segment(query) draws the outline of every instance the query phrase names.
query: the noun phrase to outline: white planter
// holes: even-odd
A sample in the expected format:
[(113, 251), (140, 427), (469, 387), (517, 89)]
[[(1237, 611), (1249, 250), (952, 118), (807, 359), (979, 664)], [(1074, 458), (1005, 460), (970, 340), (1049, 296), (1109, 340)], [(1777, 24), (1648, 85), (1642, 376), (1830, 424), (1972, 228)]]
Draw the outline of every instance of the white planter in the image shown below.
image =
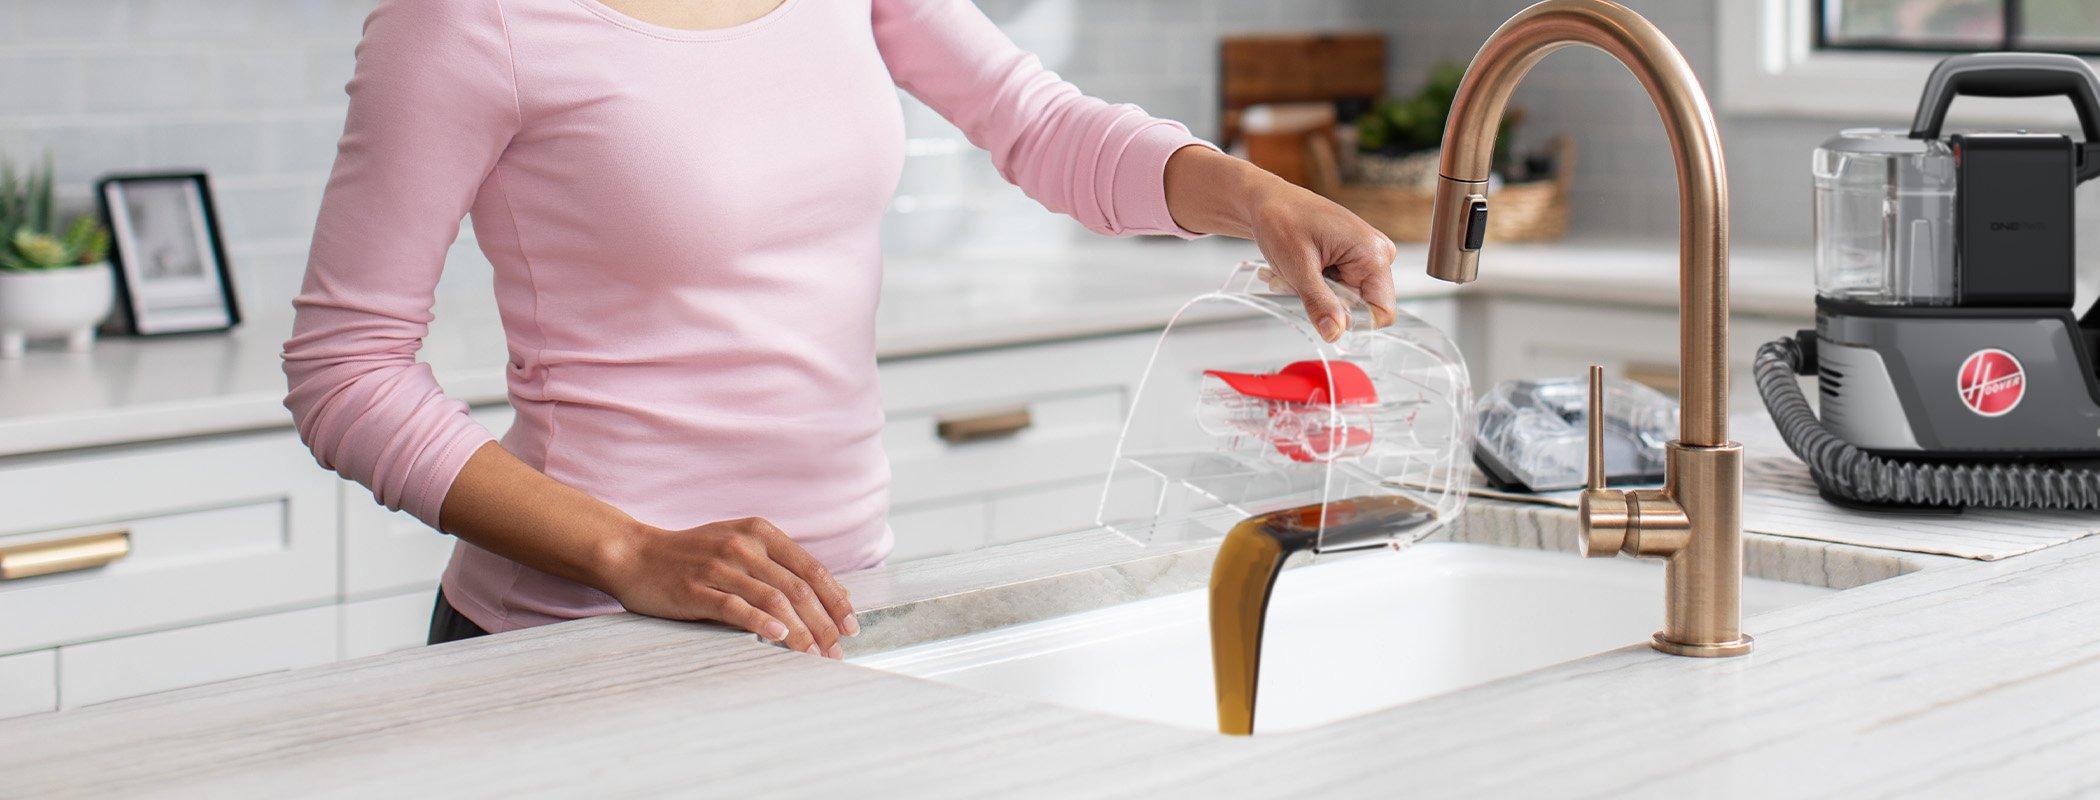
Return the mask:
[(114, 294), (113, 274), (109, 264), (104, 262), (85, 266), (37, 271), (0, 270), (0, 359), (21, 357), (28, 339), (63, 337), (68, 351), (85, 352), (92, 344), (96, 327), (111, 311)]

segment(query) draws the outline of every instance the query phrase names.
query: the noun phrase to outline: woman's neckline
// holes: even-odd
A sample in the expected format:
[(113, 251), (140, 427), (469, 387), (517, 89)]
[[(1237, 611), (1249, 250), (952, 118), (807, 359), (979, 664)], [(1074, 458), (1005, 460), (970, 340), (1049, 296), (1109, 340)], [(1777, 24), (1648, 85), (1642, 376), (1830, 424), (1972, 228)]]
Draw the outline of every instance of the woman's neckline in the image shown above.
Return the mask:
[(737, 38), (751, 34), (773, 23), (789, 12), (800, 0), (783, 0), (775, 7), (759, 17), (727, 27), (700, 29), (684, 29), (648, 22), (623, 13), (598, 0), (572, 0), (579, 6), (608, 22), (633, 31), (658, 38), (685, 41), (717, 41)]

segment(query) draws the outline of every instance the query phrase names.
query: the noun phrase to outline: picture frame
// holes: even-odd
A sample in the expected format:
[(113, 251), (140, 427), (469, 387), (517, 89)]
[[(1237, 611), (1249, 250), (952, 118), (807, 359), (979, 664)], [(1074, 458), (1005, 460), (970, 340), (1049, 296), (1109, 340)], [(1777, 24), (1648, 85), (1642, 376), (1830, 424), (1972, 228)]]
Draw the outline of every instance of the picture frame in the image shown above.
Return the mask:
[(96, 191), (105, 225), (111, 234), (110, 259), (116, 279), (117, 301), (110, 328), (119, 333), (148, 336), (230, 330), (242, 321), (208, 176), (200, 171), (106, 175), (97, 182)]

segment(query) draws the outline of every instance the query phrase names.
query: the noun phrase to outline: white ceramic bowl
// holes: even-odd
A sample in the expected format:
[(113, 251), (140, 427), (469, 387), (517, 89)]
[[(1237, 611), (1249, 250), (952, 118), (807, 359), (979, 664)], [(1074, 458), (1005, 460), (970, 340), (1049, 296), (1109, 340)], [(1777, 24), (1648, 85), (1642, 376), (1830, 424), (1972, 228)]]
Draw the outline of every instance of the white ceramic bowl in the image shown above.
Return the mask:
[(108, 262), (62, 269), (35, 271), (0, 270), (0, 358), (20, 358), (27, 340), (64, 337), (68, 351), (81, 352), (91, 347), (96, 327), (110, 314), (114, 295), (113, 273)]

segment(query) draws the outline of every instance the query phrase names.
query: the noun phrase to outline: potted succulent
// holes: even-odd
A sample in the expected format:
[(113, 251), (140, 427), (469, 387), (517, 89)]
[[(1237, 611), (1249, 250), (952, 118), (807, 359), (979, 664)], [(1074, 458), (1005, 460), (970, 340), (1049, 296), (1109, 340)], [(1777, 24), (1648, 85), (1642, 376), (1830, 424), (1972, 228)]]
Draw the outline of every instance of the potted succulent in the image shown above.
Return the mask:
[[(1420, 91), (1411, 97), (1385, 99), (1356, 120), (1358, 152), (1353, 163), (1355, 174), (1346, 177), (1367, 182), (1410, 185), (1434, 189), (1444, 126), (1465, 73), (1464, 65), (1444, 63), (1434, 67)], [(1521, 109), (1509, 109), (1498, 127), (1493, 163), (1498, 174), (1508, 173), (1511, 131), (1523, 115)]]
[(53, 176), (49, 157), (42, 165), (23, 174), (9, 161), (0, 160), (0, 358), (19, 358), (30, 338), (63, 337), (69, 351), (84, 351), (92, 344), (95, 329), (111, 311), (114, 292), (113, 274), (107, 259), (109, 233), (95, 216), (81, 214), (62, 223), (53, 202)]

